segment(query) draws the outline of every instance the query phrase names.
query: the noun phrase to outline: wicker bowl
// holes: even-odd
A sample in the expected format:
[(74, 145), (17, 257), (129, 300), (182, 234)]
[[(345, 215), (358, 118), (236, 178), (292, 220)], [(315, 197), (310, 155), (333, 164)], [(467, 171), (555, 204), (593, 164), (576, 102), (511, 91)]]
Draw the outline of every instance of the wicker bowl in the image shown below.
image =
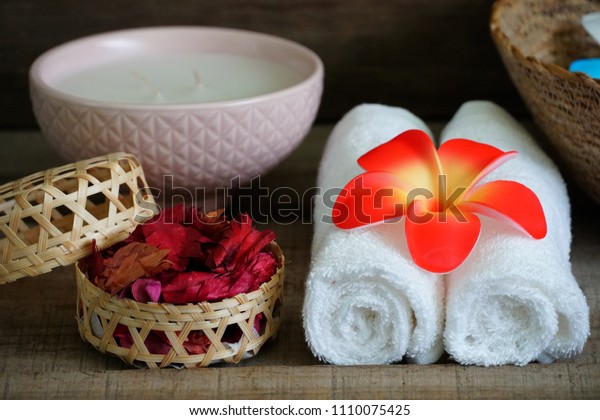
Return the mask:
[[(178, 305), (167, 303), (139, 303), (133, 300), (110, 295), (93, 284), (76, 265), (76, 274), (78, 294), (77, 319), (81, 338), (103, 353), (118, 357), (128, 364), (138, 367), (159, 368), (169, 367), (184, 368), (204, 367), (217, 362), (236, 363), (257, 353), (265, 342), (276, 335), (281, 324), (280, 310), (281, 306), (284, 274), (284, 256), (275, 242), (268, 245), (278, 260), (280, 267), (268, 282), (262, 284), (258, 290), (216, 302), (203, 302), (195, 304)], [(206, 351), (198, 354), (192, 354), (186, 350), (184, 344), (190, 334), (203, 334), (206, 342)], [(159, 353), (146, 345), (149, 334), (158, 334), (170, 350)], [(117, 328), (126, 328), (131, 337), (131, 342), (125, 345), (117, 340), (114, 335)], [(240, 340), (235, 342), (223, 342), (223, 336), (234, 329)]]
[(582, 0), (497, 0), (494, 5), (491, 18), (491, 34), (505, 65), (515, 85), (535, 120), (547, 137), (568, 171), (586, 193), (600, 204), (600, 83), (586, 75), (567, 71), (570, 62), (579, 58), (600, 57), (600, 47), (580, 24), (583, 14), (598, 10), (598, 1)]

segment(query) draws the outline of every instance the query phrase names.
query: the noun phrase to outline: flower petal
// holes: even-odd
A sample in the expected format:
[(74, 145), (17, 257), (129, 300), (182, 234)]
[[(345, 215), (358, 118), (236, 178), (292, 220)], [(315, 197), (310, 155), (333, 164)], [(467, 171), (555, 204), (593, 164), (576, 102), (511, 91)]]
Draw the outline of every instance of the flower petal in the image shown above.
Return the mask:
[(448, 212), (436, 213), (426, 212), (422, 215), (415, 209), (419, 202), (415, 201), (409, 206), (405, 221), (407, 242), (410, 253), (413, 259), (418, 266), (428, 271), (441, 274), (450, 272), (456, 268), (466, 259), (473, 249), (478, 239), (481, 228), (479, 217), (467, 212)]
[(464, 198), (461, 207), (469, 211), (485, 215), (501, 221), (507, 222), (520, 230), (525, 232), (537, 240), (546, 236), (547, 226), (544, 211), (538, 198), (532, 190), (517, 182), (500, 180), (483, 184), (472, 189)]
[(440, 165), (434, 143), (424, 131), (413, 129), (404, 132), (387, 142), (369, 151), (358, 159), (358, 164), (367, 171), (388, 172), (396, 174), (411, 188), (426, 188), (433, 192), (437, 181), (437, 177), (440, 172)]
[(339, 194), (333, 208), (332, 215), (333, 221), (337, 227), (344, 229), (350, 229), (402, 216), (404, 212), (404, 205), (406, 198), (406, 193), (401, 180), (398, 176), (387, 172), (366, 172), (352, 179)]
[(490, 172), (508, 160), (516, 156), (516, 152), (512, 151), (504, 152), (496, 147), (466, 139), (452, 139), (443, 143), (439, 148), (438, 153), (442, 169), (442, 173), (446, 175), (446, 186), (440, 190), (447, 196), (451, 196), (461, 189), (463, 194)]
[(134, 281), (131, 286), (131, 291), (135, 301), (144, 303), (151, 302), (158, 302), (160, 298), (162, 285), (160, 281), (152, 278), (141, 278)]

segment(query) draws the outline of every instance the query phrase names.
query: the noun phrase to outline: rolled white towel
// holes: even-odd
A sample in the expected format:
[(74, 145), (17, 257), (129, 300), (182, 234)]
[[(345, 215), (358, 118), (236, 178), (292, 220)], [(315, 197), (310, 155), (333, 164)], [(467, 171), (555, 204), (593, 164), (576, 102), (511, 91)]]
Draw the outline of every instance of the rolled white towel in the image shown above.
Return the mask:
[(482, 182), (500, 179), (518, 181), (537, 193), (545, 213), (548, 230), (545, 239), (534, 240), (504, 224), (483, 218), (481, 236), (472, 253), (463, 264), (446, 276), (446, 323), (444, 338), (446, 351), (461, 364), (492, 365), (511, 364), (522, 365), (535, 360), (550, 362), (558, 358), (571, 356), (581, 351), (589, 334), (589, 311), (585, 298), (572, 274), (569, 257), (571, 240), (569, 200), (564, 182), (557, 168), (536, 144), (528, 132), (504, 110), (491, 102), (473, 101), (462, 106), (442, 133), (442, 141), (454, 138), (466, 138), (494, 146), (504, 151), (516, 150), (518, 155), (489, 174)]
[(335, 127), (328, 140), (320, 166), (317, 184), (323, 194), (315, 200), (313, 241), (311, 266), (307, 281), (303, 313), (306, 338), (313, 353), (321, 359), (331, 363), (347, 365), (364, 364), (385, 364), (399, 361), (406, 357), (416, 363), (433, 363), (442, 355), (443, 304), (444, 289), (442, 277), (423, 271), (414, 264), (406, 247), (403, 222), (368, 226), (353, 230), (341, 230), (330, 222), (334, 194), (362, 171), (356, 162), (361, 155), (408, 129), (428, 130), (422, 121), (404, 109), (377, 105), (365, 104), (352, 109)]

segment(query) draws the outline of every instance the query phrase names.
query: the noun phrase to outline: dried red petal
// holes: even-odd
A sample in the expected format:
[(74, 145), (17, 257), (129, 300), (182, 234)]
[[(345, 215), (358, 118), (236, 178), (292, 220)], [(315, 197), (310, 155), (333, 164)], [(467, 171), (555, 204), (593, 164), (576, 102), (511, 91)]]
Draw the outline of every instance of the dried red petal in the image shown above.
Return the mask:
[(271, 253), (265, 252), (261, 252), (248, 262), (248, 264), (241, 269), (230, 290), (230, 295), (234, 296), (241, 293), (248, 293), (258, 289), (262, 283), (268, 282), (275, 273), (277, 269), (277, 262), (275, 258)]
[(231, 280), (231, 274), (222, 275), (210, 272), (185, 272), (179, 273), (173, 277), (169, 283), (163, 284), (162, 291), (163, 297), (166, 302), (177, 304), (193, 303), (207, 301), (221, 300), (229, 296), (229, 292)]
[(275, 239), (275, 234), (272, 230), (258, 231), (252, 228), (252, 221), (247, 214), (242, 214), (237, 220), (233, 220), (230, 224), (230, 229), (225, 232), (223, 237), (217, 245), (208, 249), (207, 253), (210, 257), (206, 262), (211, 269), (221, 273), (239, 270), (254, 256), (264, 248), (268, 244)]
[(180, 204), (163, 210), (156, 216), (148, 222), (144, 222), (144, 227), (148, 227), (153, 225), (155, 220), (158, 224), (176, 224), (191, 223), (191, 220), (188, 220), (190, 216), (189, 211), (184, 204)]
[(133, 282), (131, 286), (131, 292), (134, 299), (138, 302), (146, 303), (151, 302), (157, 302), (160, 300), (161, 288), (161, 282), (158, 280), (150, 278), (141, 278)]
[(224, 214), (224, 208), (216, 211), (205, 213), (200, 210), (194, 210), (194, 217), (191, 219), (194, 226), (202, 235), (204, 237), (203, 242), (209, 243), (212, 242), (218, 242), (222, 238), (225, 231), (229, 229), (229, 222)]
[[(150, 354), (166, 354), (170, 351), (172, 346), (168, 342), (168, 341), (162, 332), (155, 331), (151, 331), (143, 342)], [(133, 341), (129, 328), (122, 324), (118, 324), (113, 335), (119, 346), (125, 348), (131, 348)]]
[(138, 243), (131, 243), (119, 249), (112, 258), (109, 258), (104, 261), (104, 270), (101, 276), (105, 278), (103, 289), (109, 292), (113, 295), (117, 293), (136, 279), (143, 277), (154, 275), (170, 267), (172, 265), (165, 259), (169, 250), (160, 250), (148, 244)]
[(246, 270), (245, 265), (249, 263), (251, 259), (258, 255), (260, 251), (264, 249), (267, 245), (275, 239), (275, 235), (273, 231), (268, 230), (262, 231), (252, 230), (240, 245), (226, 266), (228, 270), (232, 271), (241, 270)]
[(207, 253), (211, 258), (207, 260), (207, 265), (212, 269), (217, 269), (217, 267), (222, 266), (231, 258), (252, 230), (252, 226), (251, 221), (248, 215), (244, 214), (239, 216), (238, 220), (231, 221), (229, 229), (224, 232), (223, 238), (219, 241), (217, 246), (208, 249)]
[(130, 244), (128, 243), (138, 242), (142, 243), (146, 242), (146, 239), (144, 234), (143, 227), (144, 225), (141, 224), (137, 226), (136, 227), (133, 232), (129, 235), (129, 237), (125, 239), (124, 244)]
[(95, 252), (85, 264), (95, 266), (90, 271), (101, 271), (96, 280), (97, 285), (114, 294), (121, 291), (122, 297), (129, 297), (141, 302), (163, 301), (178, 304), (220, 300), (257, 289), (261, 283), (268, 281), (277, 269), (277, 261), (273, 255), (262, 251), (276, 236), (271, 230), (261, 232), (254, 229), (249, 215), (242, 215), (236, 220), (228, 222), (223, 210), (207, 213), (197, 209), (178, 206), (167, 210), (135, 229), (128, 239), (102, 252)]
[(154, 231), (146, 237), (146, 242), (151, 245), (162, 250), (169, 250), (168, 259), (173, 265), (173, 269), (180, 271), (185, 270), (190, 258), (200, 256), (201, 252), (200, 242), (201, 234), (190, 225), (189, 227), (177, 224), (165, 225), (155, 227)]
[(133, 345), (133, 341), (130, 333), (127, 327), (122, 324), (118, 324), (114, 331), (113, 336), (116, 340), (119, 346), (125, 348), (129, 348)]
[(189, 354), (203, 354), (207, 352), (210, 347), (211, 343), (210, 339), (201, 331), (191, 331), (188, 335), (187, 339), (184, 341), (183, 346)]
[(80, 268), (88, 277), (94, 284), (98, 285), (98, 283), (102, 281), (100, 276), (104, 270), (104, 259), (101, 253), (96, 244), (96, 240), (93, 238), (91, 245), (92, 249), (92, 253), (87, 257), (81, 260), (80, 264)]

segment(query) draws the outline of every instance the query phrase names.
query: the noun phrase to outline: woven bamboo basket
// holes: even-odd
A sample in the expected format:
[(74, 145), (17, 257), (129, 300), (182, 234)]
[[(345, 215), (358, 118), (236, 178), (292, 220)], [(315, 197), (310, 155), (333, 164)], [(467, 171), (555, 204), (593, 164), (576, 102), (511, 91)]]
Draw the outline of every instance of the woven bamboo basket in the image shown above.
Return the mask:
[(126, 238), (138, 222), (145, 220), (152, 216), (155, 209), (153, 198), (149, 193), (142, 169), (136, 158), (125, 153), (116, 153), (63, 166), (34, 174), (13, 182), (0, 186), (0, 284), (14, 281), (25, 276), (35, 276), (49, 271), (56, 267), (69, 265), (91, 253), (91, 243), (94, 239), (100, 248), (108, 247)]
[(600, 83), (584, 74), (567, 71), (570, 62), (578, 58), (600, 57), (600, 47), (580, 24), (583, 14), (600, 10), (598, 1), (588, 0), (497, 0), (494, 4), (491, 19), (491, 31), (493, 39), (512, 80), (535, 120), (547, 137), (568, 171), (584, 190), (600, 204)]
[[(237, 363), (246, 358), (256, 355), (265, 342), (277, 335), (281, 322), (281, 308), (284, 273), (284, 256), (275, 242), (268, 246), (278, 260), (280, 267), (270, 280), (262, 285), (258, 290), (216, 302), (203, 302), (195, 304), (178, 305), (166, 303), (139, 303), (133, 300), (112, 296), (93, 285), (78, 267), (76, 273), (78, 292), (78, 324), (81, 337), (101, 352), (118, 357), (128, 364), (139, 367), (160, 368), (168, 367), (185, 368), (204, 367), (218, 362)], [(209, 343), (205, 352), (191, 355), (184, 346), (189, 334), (204, 334)], [(162, 353), (154, 353), (147, 347), (147, 336), (158, 333), (168, 344), (169, 351)], [(114, 333), (119, 326), (126, 327), (131, 337), (130, 346), (124, 346), (115, 338)], [(223, 342), (223, 337), (232, 328), (241, 332), (239, 341), (232, 343)], [(257, 331), (257, 316), (261, 321)]]
[[(218, 362), (236, 363), (245, 358), (255, 355), (268, 339), (275, 336), (279, 328), (284, 272), (284, 256), (275, 242), (268, 245), (281, 266), (274, 276), (257, 290), (220, 301), (184, 305), (140, 303), (130, 299), (111, 296), (88, 280), (76, 262), (91, 253), (93, 239), (99, 249), (107, 248), (127, 238), (137, 225), (151, 218), (158, 209), (149, 190), (141, 167), (135, 157), (121, 152), (67, 165), (31, 175), (0, 187), (0, 285), (27, 276), (35, 276), (49, 271), (56, 267), (74, 264), (78, 294), (76, 305), (76, 318), (81, 337), (102, 353), (117, 356), (129, 364), (139, 367), (199, 367)], [(203, 334), (209, 344), (203, 354), (188, 354), (183, 343), (190, 335)], [(169, 342), (170, 350), (163, 354), (152, 354), (144, 342), (150, 334), (160, 334)], [(130, 346), (120, 345), (114, 335), (116, 328), (126, 328), (132, 341)], [(224, 341), (224, 334), (233, 330), (240, 338), (234, 343)]]

